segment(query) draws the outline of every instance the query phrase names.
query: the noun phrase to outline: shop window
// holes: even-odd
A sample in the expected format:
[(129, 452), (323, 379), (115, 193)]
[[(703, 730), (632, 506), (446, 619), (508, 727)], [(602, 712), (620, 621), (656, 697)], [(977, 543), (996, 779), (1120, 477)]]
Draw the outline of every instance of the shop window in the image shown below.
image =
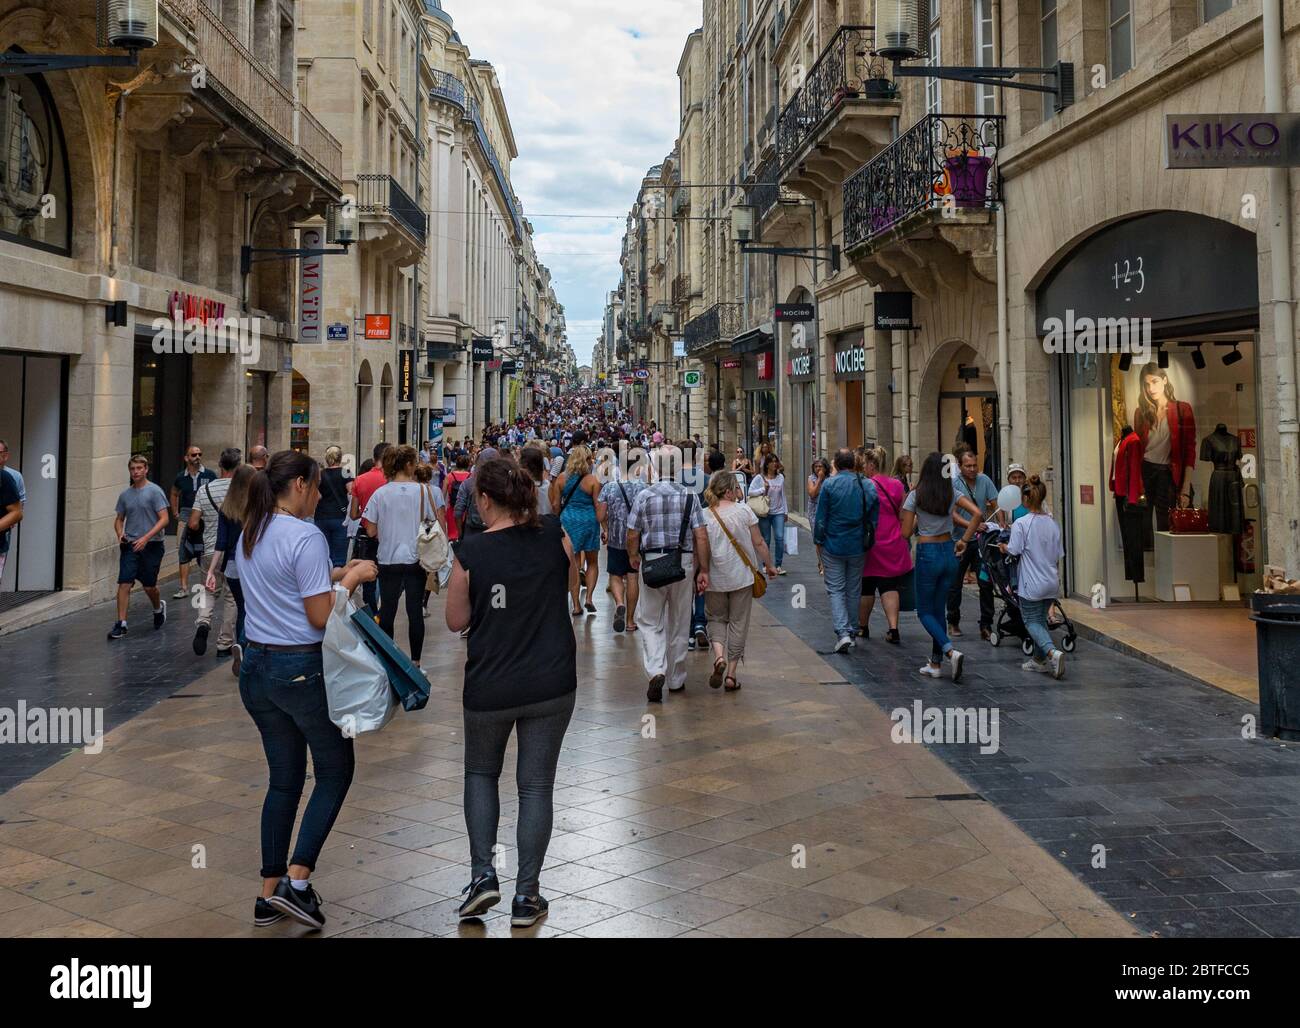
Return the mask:
[[(1041, 67), (1052, 67), (1059, 58), (1057, 4), (1057, 0), (1040, 0), (1040, 25)], [(1042, 110), (1044, 119), (1050, 119), (1055, 113), (1054, 107), (1055, 99), (1052, 95), (1044, 93), (1042, 97)]]
[(1202, 22), (1208, 22), (1213, 19), (1224, 13), (1235, 5), (1236, 0), (1202, 0), (1201, 7)]
[(291, 429), (290, 448), (299, 452), (309, 452), (310, 446), (311, 407), (310, 400), (310, 385), (307, 379), (296, 371), (293, 374), (291, 397)]
[(71, 191), (66, 149), (61, 124), (50, 92), (41, 76), (0, 77), (0, 238), (65, 255), (71, 253)]
[[(993, 67), (996, 63), (994, 48), (994, 32), (992, 8), (992, 0), (974, 0), (974, 64), (979, 67)], [(988, 84), (980, 84), (975, 86), (976, 94), (976, 113), (990, 115), (996, 114), (995, 87)]]

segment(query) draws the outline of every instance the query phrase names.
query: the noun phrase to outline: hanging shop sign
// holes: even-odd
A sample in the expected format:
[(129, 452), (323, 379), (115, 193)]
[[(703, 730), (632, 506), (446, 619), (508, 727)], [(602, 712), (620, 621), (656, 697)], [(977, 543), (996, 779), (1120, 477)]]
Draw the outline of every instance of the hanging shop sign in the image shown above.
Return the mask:
[(635, 380), (644, 381), (649, 379), (650, 373), (648, 368), (638, 368), (634, 373)]
[(1288, 167), (1300, 165), (1300, 114), (1166, 114), (1164, 146), (1165, 168), (1172, 169), (1267, 167)]
[(836, 340), (836, 348), (834, 354), (834, 373), (836, 381), (864, 380), (866, 371), (866, 356), (863, 332), (855, 332)]
[(386, 315), (366, 314), (365, 319), (365, 339), (370, 340), (388, 341), (392, 339), (392, 315)]
[(494, 358), (494, 353), (493, 340), (489, 337), (475, 337), (472, 342), (472, 358), (474, 362), (491, 362)]
[(518, 365), (516, 361), (501, 361), (501, 370), (504, 375), (513, 375), (517, 373)]
[(486, 362), (485, 366), (485, 370), (489, 372), (500, 371), (503, 364), (503, 360), (493, 359)]
[(728, 369), (732, 370), (741, 368), (743, 363), (742, 358), (737, 357), (733, 358), (726, 358), (721, 361), (721, 367), (724, 369)]
[(791, 357), (787, 362), (786, 373), (789, 380), (795, 382), (811, 381), (815, 375), (815, 364), (812, 350), (807, 350)]
[(909, 292), (876, 292), (873, 297), (875, 328), (880, 331), (911, 330), (915, 327), (913, 323), (913, 294)]
[[(298, 342), (302, 344), (319, 344), (322, 340), (323, 286), (324, 258), (319, 256), (303, 257), (300, 261), (298, 300)], [(316, 228), (307, 228), (300, 231), (300, 247), (305, 250), (320, 249), (324, 242), (323, 232)]]
[(399, 377), (397, 403), (410, 403), (414, 401), (415, 351), (408, 349), (399, 350)]
[(774, 320), (779, 323), (793, 323), (810, 322), (814, 320), (816, 316), (815, 304), (810, 303), (777, 304), (774, 313)]
[(683, 372), (683, 387), (690, 389), (700, 388), (703, 384), (703, 373), (697, 370), (691, 370)]

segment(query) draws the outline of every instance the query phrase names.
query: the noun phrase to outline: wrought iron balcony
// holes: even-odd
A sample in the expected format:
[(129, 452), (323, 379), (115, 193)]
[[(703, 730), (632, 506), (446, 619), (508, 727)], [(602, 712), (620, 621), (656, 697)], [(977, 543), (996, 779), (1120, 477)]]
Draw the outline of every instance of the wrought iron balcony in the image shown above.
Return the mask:
[(755, 209), (756, 224), (762, 225), (764, 220), (776, 207), (778, 203), (799, 203), (802, 197), (780, 184), (780, 169), (775, 159), (769, 158), (760, 165), (756, 172), (754, 183), (748, 187), (748, 201)]
[[(211, 93), (285, 148), (336, 188), (341, 188), (342, 146), (294, 96), (293, 89), (276, 78), (274, 70), (257, 58), (222, 19), (213, 0), (162, 0), (162, 8), (194, 31), (194, 55), (206, 71)], [(204, 90), (194, 90), (195, 97), (204, 97)]]
[(844, 183), (845, 250), (860, 247), (919, 211), (938, 208), (962, 210), (991, 208), (1002, 200), (1002, 186), (997, 156), (1003, 139), (1004, 116), (931, 114), (924, 117)]
[(742, 305), (738, 303), (718, 303), (686, 324), (683, 334), (688, 355), (721, 342), (730, 342), (742, 329)]
[(897, 87), (888, 79), (888, 65), (883, 59), (873, 58), (871, 52), (874, 48), (874, 28), (870, 26), (846, 26), (839, 30), (820, 56), (799, 90), (793, 95), (780, 114), (777, 124), (777, 149), (779, 161), (783, 166), (791, 162), (820, 130), (833, 113), (848, 99), (891, 100), (897, 95)]
[(379, 174), (364, 174), (358, 176), (358, 210), (361, 215), (386, 215), (394, 218), (423, 244), (427, 235), (428, 219), (426, 214), (392, 176)]
[(679, 188), (675, 194), (673, 208), (673, 215), (675, 219), (683, 216), (689, 212), (691, 205), (691, 190), (688, 188)]

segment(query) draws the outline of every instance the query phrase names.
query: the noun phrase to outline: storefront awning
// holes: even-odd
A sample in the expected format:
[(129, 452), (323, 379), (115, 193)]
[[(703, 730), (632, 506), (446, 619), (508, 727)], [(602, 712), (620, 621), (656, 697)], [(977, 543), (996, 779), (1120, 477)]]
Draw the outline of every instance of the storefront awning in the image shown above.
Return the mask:
[(769, 332), (764, 332), (760, 327), (743, 333), (735, 337), (732, 342), (731, 352), (741, 354), (754, 353), (774, 347), (774, 336)]

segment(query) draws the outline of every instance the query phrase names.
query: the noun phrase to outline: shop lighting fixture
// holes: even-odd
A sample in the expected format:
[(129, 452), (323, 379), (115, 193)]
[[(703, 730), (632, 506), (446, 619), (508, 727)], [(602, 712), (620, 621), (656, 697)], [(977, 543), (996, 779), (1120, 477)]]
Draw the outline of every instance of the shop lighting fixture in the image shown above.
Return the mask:
[(1170, 353), (1161, 346), (1158, 349), (1158, 366), (1162, 369), (1168, 369), (1170, 366)]
[(1128, 372), (1131, 368), (1133, 360), (1132, 353), (1130, 352), (1125, 352), (1121, 354), (1119, 362), (1119, 370), (1122, 372)]
[(1203, 370), (1207, 367), (1207, 362), (1200, 344), (1198, 343), (1192, 356), (1193, 364), (1197, 370)]
[(1244, 359), (1244, 355), (1240, 351), (1237, 344), (1233, 344), (1233, 349), (1231, 353), (1226, 354), (1223, 358), (1223, 364), (1226, 366), (1234, 365)]

